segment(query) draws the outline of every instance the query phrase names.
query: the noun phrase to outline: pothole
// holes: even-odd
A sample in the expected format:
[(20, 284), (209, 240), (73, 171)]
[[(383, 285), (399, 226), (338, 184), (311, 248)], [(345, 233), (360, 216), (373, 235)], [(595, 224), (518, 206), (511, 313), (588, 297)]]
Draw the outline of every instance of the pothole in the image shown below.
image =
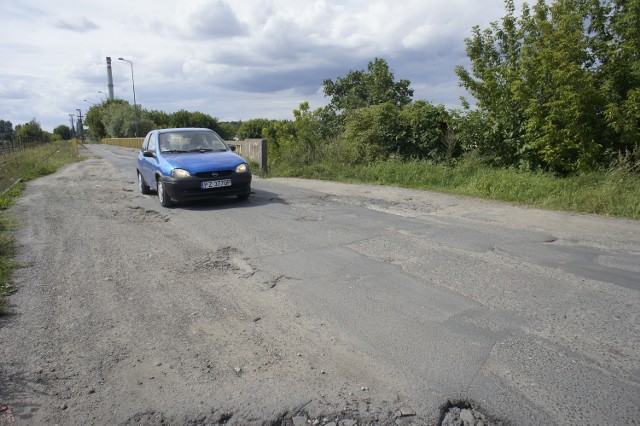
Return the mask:
[[(156, 219), (165, 222), (169, 222), (170, 218), (166, 215), (162, 214), (158, 211), (154, 210), (145, 209), (139, 206), (127, 206), (129, 210), (126, 215), (128, 220), (134, 222), (145, 222), (150, 219)], [(114, 215), (118, 216), (119, 214), (117, 211)]]
[(195, 260), (192, 267), (193, 272), (209, 271), (224, 272), (239, 271), (239, 267), (235, 264), (234, 258), (241, 253), (235, 248), (227, 246), (219, 249), (214, 253), (208, 253), (203, 258)]
[(490, 426), (488, 425), (498, 426), (503, 424), (502, 422), (490, 418), (479, 410), (479, 407), (473, 401), (461, 400), (448, 400), (440, 409), (440, 418), (437, 426)]

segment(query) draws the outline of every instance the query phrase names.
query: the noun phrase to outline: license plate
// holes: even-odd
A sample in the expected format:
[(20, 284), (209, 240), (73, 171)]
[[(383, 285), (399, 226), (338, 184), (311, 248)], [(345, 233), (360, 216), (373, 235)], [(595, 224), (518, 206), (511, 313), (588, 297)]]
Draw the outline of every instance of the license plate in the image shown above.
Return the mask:
[(201, 187), (202, 189), (206, 189), (222, 187), (231, 186), (231, 179), (224, 179), (220, 180), (210, 181), (205, 181), (201, 182)]

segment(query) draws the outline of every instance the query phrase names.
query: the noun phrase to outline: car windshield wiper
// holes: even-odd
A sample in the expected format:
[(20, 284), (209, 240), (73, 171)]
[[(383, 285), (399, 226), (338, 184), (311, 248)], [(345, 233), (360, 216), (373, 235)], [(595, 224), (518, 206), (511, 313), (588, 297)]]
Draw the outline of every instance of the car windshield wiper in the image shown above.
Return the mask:
[(209, 152), (213, 151), (213, 149), (207, 148), (195, 148), (197, 149), (192, 149), (187, 152), (200, 152), (204, 153), (205, 152)]
[(189, 151), (181, 150), (163, 150), (160, 152), (165, 153), (185, 153)]

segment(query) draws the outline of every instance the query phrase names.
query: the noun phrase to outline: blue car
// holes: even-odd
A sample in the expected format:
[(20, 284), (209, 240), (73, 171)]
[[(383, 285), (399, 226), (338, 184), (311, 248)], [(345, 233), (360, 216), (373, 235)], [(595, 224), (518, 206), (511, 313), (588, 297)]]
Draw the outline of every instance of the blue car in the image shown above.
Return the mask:
[(164, 207), (170, 207), (175, 202), (205, 199), (230, 196), (236, 196), (243, 201), (250, 196), (252, 176), (248, 163), (240, 156), (235, 153), (235, 147), (230, 148), (213, 130), (202, 128), (177, 128), (150, 131), (145, 138), (137, 159), (137, 174), (139, 189), (142, 194), (149, 194), (152, 188), (156, 190), (160, 203)]

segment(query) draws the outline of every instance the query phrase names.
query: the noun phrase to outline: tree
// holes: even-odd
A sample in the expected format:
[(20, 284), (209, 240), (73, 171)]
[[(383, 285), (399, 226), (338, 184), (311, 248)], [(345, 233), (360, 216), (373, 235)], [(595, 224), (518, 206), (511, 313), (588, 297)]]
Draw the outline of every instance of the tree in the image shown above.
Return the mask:
[[(460, 80), (460, 84), (477, 100), (477, 107), (483, 114), (487, 122), (480, 139), (475, 144), (480, 153), (491, 162), (498, 165), (510, 165), (518, 163), (525, 148), (523, 140), (524, 106), (519, 103), (518, 96), (520, 73), (520, 52), (522, 48), (523, 30), (519, 28), (515, 16), (515, 8), (512, 0), (506, 0), (505, 4), (507, 12), (501, 23), (493, 22), (489, 29), (481, 30), (479, 26), (473, 26), (472, 37), (465, 39), (466, 51), (471, 63), (470, 71), (461, 66), (456, 66), (455, 71)], [(469, 110), (469, 104), (464, 100), (463, 105)], [(528, 14), (525, 4), (524, 16)]]
[(192, 112), (184, 110), (180, 110), (170, 115), (170, 119), (171, 127), (190, 127), (207, 128), (213, 130), (217, 130), (217, 119), (207, 114), (200, 112)]
[(299, 109), (293, 111), (295, 119), (293, 125), (296, 142), (290, 153), (294, 157), (296, 162), (300, 164), (311, 164), (317, 161), (321, 158), (323, 152), (326, 148), (326, 143), (323, 143), (321, 133), (322, 124), (319, 116), (321, 109), (312, 112), (308, 102), (304, 102), (299, 105)]
[(45, 138), (45, 133), (42, 129), (40, 124), (35, 117), (26, 124), (16, 126), (16, 135), (21, 138), (36, 139), (41, 139)]
[(350, 163), (365, 163), (387, 159), (393, 154), (402, 155), (403, 138), (404, 136), (401, 115), (401, 109), (391, 102), (356, 109), (349, 112), (346, 117), (344, 126), (345, 130), (342, 136), (342, 140), (345, 146), (345, 155)]
[(538, 0), (531, 10), (525, 2), (520, 19), (515, 17), (513, 0), (506, 0), (507, 14), (500, 23), (494, 22), (486, 31), (474, 26), (472, 37), (466, 40), (467, 52), (472, 64), (470, 71), (460, 67), (455, 68), (461, 83), (477, 101), (477, 114), (468, 123), (478, 124), (481, 116), (486, 123), (482, 129), (473, 132), (480, 137), (475, 144), (480, 154), (495, 164), (552, 170), (560, 174), (591, 170), (606, 159), (604, 153), (614, 147), (628, 147), (637, 141), (640, 124), (640, 52), (640, 5), (639, 1), (605, 0)]
[(238, 131), (240, 126), (240, 122), (218, 122), (217, 130), (216, 131), (222, 138), (226, 140), (230, 140), (237, 136)]
[(156, 129), (157, 127), (154, 122), (150, 119), (145, 110), (143, 110), (138, 112), (138, 120), (137, 125), (138, 137), (142, 137), (146, 136), (146, 134), (152, 130)]
[(242, 140), (246, 139), (255, 138), (261, 138), (263, 133), (263, 129), (267, 128), (270, 124), (270, 120), (261, 118), (263, 119), (253, 119), (243, 122), (240, 127), (238, 131), (238, 138)]
[(590, 48), (594, 55), (593, 62), (601, 64), (596, 71), (596, 78), (600, 84), (601, 93), (605, 100), (605, 115), (607, 128), (616, 136), (611, 144), (607, 147), (610, 152), (633, 150), (640, 139), (640, 2), (636, 1), (614, 0), (595, 5), (591, 16), (589, 29), (592, 35)]
[(335, 82), (329, 79), (324, 80), (324, 95), (331, 98), (329, 106), (334, 112), (339, 113), (365, 107), (387, 103), (400, 107), (409, 103), (413, 94), (409, 80), (401, 80), (395, 83), (393, 73), (384, 59), (377, 58), (368, 64), (367, 71), (351, 71), (344, 77), (338, 77)]
[(12, 136), (14, 131), (13, 128), (11, 121), (1, 120), (0, 121), (0, 137), (8, 137)]
[(172, 127), (171, 120), (171, 116), (167, 113), (163, 111), (153, 110), (148, 112), (149, 118), (155, 123), (156, 127), (160, 129), (164, 128), (168, 128)]
[(103, 125), (107, 136), (113, 138), (127, 137), (134, 134), (131, 130), (134, 124), (132, 118), (133, 118), (131, 105), (127, 102), (119, 102), (117, 103), (111, 103), (105, 106), (101, 116)]
[(296, 134), (293, 122), (288, 120), (282, 120), (278, 121), (270, 121), (261, 131), (262, 137), (266, 139), (269, 153), (268, 157), (269, 167), (282, 162), (289, 163), (292, 159), (290, 154), (296, 145)]
[(436, 162), (458, 156), (460, 152), (457, 144), (453, 145), (452, 140), (447, 144), (450, 117), (443, 105), (435, 106), (425, 101), (416, 101), (400, 108), (391, 103), (380, 104), (358, 109), (348, 113), (345, 119), (344, 130), (341, 140), (345, 147), (345, 154), (352, 163), (364, 163), (373, 161), (386, 160), (393, 157), (403, 159), (428, 159)]
[(55, 135), (59, 135), (62, 140), (69, 140), (72, 138), (72, 134), (71, 129), (69, 126), (65, 125), (59, 125), (54, 129), (53, 134)]
[(535, 154), (528, 159), (538, 161), (542, 166), (560, 174), (593, 169), (598, 162), (602, 150), (604, 117), (602, 113), (603, 105), (593, 73), (589, 68), (590, 60), (587, 38), (584, 29), (587, 14), (584, 2), (580, 0), (559, 0), (548, 6), (543, 0), (539, 0), (534, 9), (534, 14), (524, 23), (526, 31), (529, 35), (522, 49), (521, 57), (524, 80), (518, 101), (525, 106), (525, 134), (523, 139)]
[(106, 121), (104, 115), (108, 108), (113, 105), (130, 105), (127, 101), (120, 99), (109, 99), (97, 105), (94, 105), (90, 107), (85, 116), (84, 124), (88, 126), (90, 138), (96, 141), (108, 136), (106, 128)]
[(404, 158), (429, 159), (437, 162), (445, 159), (449, 160), (461, 154), (458, 144), (452, 145), (453, 141), (447, 141), (450, 117), (443, 105), (436, 106), (425, 101), (417, 101), (403, 106), (400, 117), (404, 136), (400, 146), (399, 151)]
[(148, 113), (138, 105), (137, 115), (133, 115), (133, 108), (127, 101), (117, 100), (119, 102), (108, 101), (100, 111), (101, 121), (107, 136), (112, 138), (133, 137), (137, 132), (139, 137), (143, 137), (151, 130), (155, 128), (155, 124), (149, 117)]

